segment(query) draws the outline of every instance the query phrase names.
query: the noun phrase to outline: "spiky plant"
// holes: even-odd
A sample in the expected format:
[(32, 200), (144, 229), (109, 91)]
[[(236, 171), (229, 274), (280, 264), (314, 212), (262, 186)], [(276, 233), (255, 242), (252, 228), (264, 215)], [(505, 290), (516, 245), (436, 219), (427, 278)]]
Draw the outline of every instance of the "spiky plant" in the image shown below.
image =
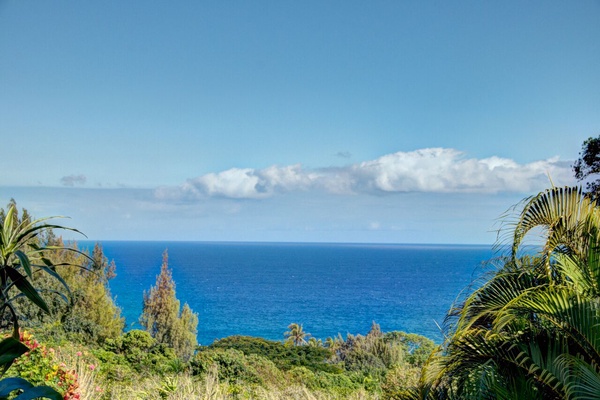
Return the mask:
[[(15, 359), (29, 350), (19, 339), (19, 324), (18, 315), (15, 305), (15, 300), (22, 297), (26, 298), (46, 313), (50, 312), (46, 302), (40, 293), (44, 288), (35, 288), (31, 283), (34, 273), (46, 273), (61, 283), (68, 296), (69, 288), (56, 270), (56, 266), (51, 263), (45, 256), (46, 252), (59, 249), (55, 247), (46, 245), (42, 239), (44, 234), (53, 229), (63, 229), (80, 232), (76, 230), (47, 222), (57, 217), (44, 218), (31, 221), (28, 217), (19, 220), (14, 201), (0, 220), (0, 314), (11, 329), (13, 334), (0, 342), (0, 376), (4, 374)], [(21, 393), (14, 399), (21, 400), (39, 398), (62, 399), (61, 395), (52, 388), (45, 386), (35, 387), (24, 379), (16, 378), (5, 378), (0, 381), (0, 399), (7, 399), (15, 390)], [(67, 301), (66, 294), (59, 293)]]

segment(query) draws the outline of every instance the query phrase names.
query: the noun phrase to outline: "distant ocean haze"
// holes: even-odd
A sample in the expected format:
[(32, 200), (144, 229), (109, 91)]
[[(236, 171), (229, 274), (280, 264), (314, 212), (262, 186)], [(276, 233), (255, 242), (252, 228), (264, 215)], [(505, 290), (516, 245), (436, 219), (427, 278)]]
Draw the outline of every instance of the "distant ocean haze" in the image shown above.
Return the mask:
[[(424, 335), (438, 342), (443, 338), (437, 325), (442, 325), (445, 315), (462, 290), (482, 272), (481, 264), (493, 257), (492, 246), (378, 244), (263, 243), (160, 242), (104, 241), (102, 245), (106, 256), (117, 264), (117, 275), (109, 284), (127, 322), (127, 329), (139, 328), (138, 320), (142, 310), (143, 292), (154, 284), (162, 262), (162, 253), (168, 249), (169, 263), (176, 285), (176, 294), (182, 305), (186, 302), (199, 314), (198, 341), (205, 346), (217, 339), (232, 335), (251, 335), (281, 341), (288, 325), (293, 322), (300, 323), (313, 337), (324, 339), (330, 336), (361, 333), (365, 335), (373, 321), (379, 323), (383, 331), (399, 330)], [(93, 242), (80, 242), (80, 247), (93, 248)]]

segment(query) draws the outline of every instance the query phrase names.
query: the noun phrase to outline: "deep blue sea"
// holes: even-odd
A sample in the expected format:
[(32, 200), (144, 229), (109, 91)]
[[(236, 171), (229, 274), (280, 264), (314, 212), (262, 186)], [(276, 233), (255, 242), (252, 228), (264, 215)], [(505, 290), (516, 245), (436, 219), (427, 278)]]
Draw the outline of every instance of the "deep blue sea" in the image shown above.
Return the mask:
[[(304, 329), (315, 337), (324, 339), (328, 336), (367, 333), (373, 320), (379, 323), (383, 331), (400, 330), (425, 335), (439, 342), (442, 337), (437, 324), (442, 325), (445, 314), (459, 294), (482, 271), (481, 264), (493, 256), (492, 246), (437, 245), (260, 243), (159, 242), (102, 241), (105, 255), (117, 265), (117, 277), (110, 281), (110, 288), (127, 321), (128, 328), (136, 327), (142, 308), (143, 292), (153, 285), (161, 267), (163, 250), (167, 249), (178, 298), (182, 304), (186, 301), (199, 316), (198, 341), (206, 346), (216, 339), (238, 334), (281, 340), (288, 325), (293, 322), (303, 324)], [(93, 243), (81, 242), (80, 247), (93, 247)]]

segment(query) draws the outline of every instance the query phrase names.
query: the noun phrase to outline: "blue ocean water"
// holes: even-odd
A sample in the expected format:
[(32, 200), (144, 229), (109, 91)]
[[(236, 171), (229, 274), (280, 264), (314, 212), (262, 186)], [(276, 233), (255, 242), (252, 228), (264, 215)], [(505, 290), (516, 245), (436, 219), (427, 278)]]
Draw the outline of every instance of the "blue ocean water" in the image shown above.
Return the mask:
[[(178, 298), (199, 314), (198, 341), (208, 345), (216, 339), (236, 334), (257, 336), (280, 341), (288, 325), (293, 322), (301, 323), (306, 331), (318, 338), (350, 333), (367, 333), (373, 320), (379, 323), (383, 331), (400, 330), (425, 335), (439, 342), (441, 334), (437, 324), (441, 325), (446, 313), (457, 296), (481, 271), (480, 264), (494, 255), (490, 246), (361, 244), (253, 243), (160, 242), (106, 241), (101, 243), (106, 256), (117, 264), (117, 277), (110, 281), (110, 288), (125, 316), (129, 328), (136, 327), (142, 308), (143, 291), (154, 284), (162, 262), (162, 252), (167, 249)], [(94, 243), (82, 242), (81, 247), (92, 247)]]

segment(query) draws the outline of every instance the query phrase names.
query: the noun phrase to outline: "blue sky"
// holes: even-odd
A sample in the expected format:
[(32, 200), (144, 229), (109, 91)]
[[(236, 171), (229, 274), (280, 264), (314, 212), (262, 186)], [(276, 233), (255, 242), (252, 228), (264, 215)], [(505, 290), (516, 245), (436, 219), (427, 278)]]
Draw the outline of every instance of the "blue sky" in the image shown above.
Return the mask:
[(0, 205), (13, 197), (36, 216), (68, 215), (68, 224), (99, 240), (181, 240), (493, 243), (499, 216), (518, 201), (549, 186), (574, 184), (570, 167), (586, 138), (600, 133), (600, 1), (464, 2), (331, 1), (232, 2), (160, 1), (47, 2), (0, 1), (0, 133), (3, 149), (0, 159)]

